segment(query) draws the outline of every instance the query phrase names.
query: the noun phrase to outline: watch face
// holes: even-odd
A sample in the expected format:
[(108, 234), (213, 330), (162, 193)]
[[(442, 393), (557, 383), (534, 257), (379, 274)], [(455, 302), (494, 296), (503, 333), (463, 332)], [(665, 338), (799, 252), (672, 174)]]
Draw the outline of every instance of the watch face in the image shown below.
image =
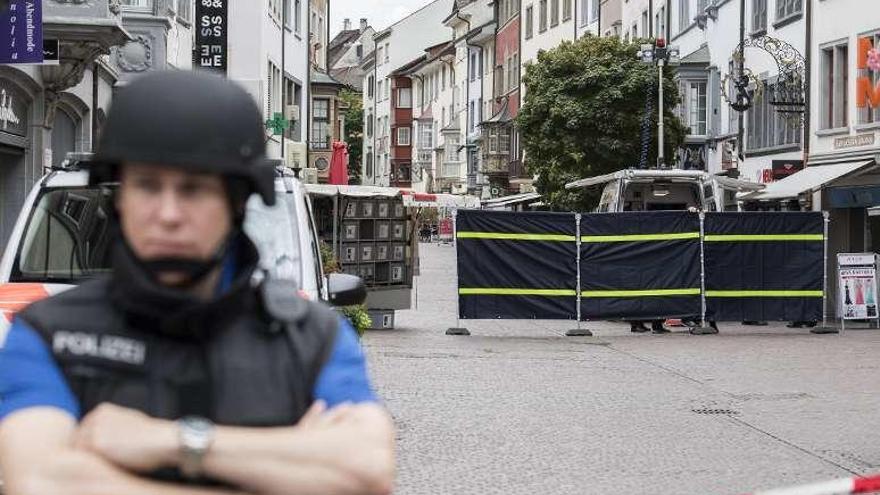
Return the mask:
[(198, 417), (185, 417), (180, 421), (181, 429), (181, 439), (184, 444), (184, 447), (192, 449), (204, 449), (211, 443), (213, 435), (214, 424), (210, 421), (204, 418)]

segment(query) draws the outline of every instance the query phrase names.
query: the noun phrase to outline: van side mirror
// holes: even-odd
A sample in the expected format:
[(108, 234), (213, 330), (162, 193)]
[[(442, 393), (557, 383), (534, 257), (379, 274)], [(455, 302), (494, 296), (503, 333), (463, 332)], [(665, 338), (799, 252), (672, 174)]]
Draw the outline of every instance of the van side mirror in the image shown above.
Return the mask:
[(349, 306), (362, 304), (366, 300), (367, 292), (364, 281), (360, 278), (352, 275), (339, 273), (330, 273), (327, 278), (328, 296), (328, 302), (334, 306)]

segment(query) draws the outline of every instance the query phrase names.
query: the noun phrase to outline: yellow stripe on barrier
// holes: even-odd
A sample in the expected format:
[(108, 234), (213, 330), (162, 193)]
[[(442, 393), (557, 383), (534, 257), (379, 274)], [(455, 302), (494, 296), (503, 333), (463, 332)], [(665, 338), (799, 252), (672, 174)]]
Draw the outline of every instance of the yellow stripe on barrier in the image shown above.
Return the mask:
[(774, 242), (797, 241), (824, 241), (824, 234), (766, 234), (744, 235), (737, 234), (735, 235), (705, 235), (705, 242)]
[(457, 238), (462, 239), (478, 239), (501, 240), (547, 241), (572, 242), (576, 242), (576, 236), (559, 234), (532, 234), (510, 233), (476, 232), (461, 231), (457, 233)]
[(623, 298), (634, 297), (652, 297), (675, 296), (699, 296), (701, 292), (699, 288), (687, 288), (685, 289), (670, 289), (626, 290), (611, 290), (589, 291), (582, 291), (582, 297), (589, 298), (596, 298), (619, 297)]
[(459, 288), (459, 295), (505, 295), (528, 296), (577, 296), (577, 290), (561, 289), (524, 289), (502, 288)]
[(585, 243), (601, 243), (624, 242), (662, 241), (675, 240), (682, 240), (699, 239), (701, 233), (697, 232), (686, 232), (684, 233), (641, 234), (623, 235), (593, 236), (582, 236), (581, 241)]
[(762, 297), (823, 297), (825, 293), (821, 290), (706, 290), (706, 297), (723, 298), (739, 298)]

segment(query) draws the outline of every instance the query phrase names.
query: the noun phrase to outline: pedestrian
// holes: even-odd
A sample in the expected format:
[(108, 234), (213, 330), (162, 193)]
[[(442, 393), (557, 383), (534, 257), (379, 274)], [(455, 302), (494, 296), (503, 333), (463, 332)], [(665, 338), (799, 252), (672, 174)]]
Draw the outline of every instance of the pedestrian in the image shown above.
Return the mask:
[[(629, 321), (631, 328), (631, 332), (636, 333), (645, 333), (650, 331), (655, 334), (666, 334), (671, 332), (664, 324), (665, 320), (659, 319), (657, 320), (635, 320)], [(652, 329), (648, 329), (645, 325), (645, 321), (650, 321)]]
[(299, 298), (293, 285), (258, 277), (257, 249), (242, 231), (248, 196), (257, 192), (268, 205), (274, 202), (274, 169), (265, 157), (265, 134), (259, 109), (243, 89), (216, 76), (171, 72), (143, 76), (121, 91), (112, 104), (89, 182), (117, 184), (113, 224), (118, 231), (112, 273), (30, 306), (16, 316), (0, 354), (0, 462), (6, 495), (61, 495), (71, 493), (160, 494), (389, 493), (394, 472), (393, 425), (372, 391), (366, 372), (364, 357), (352, 327), (325, 306)]

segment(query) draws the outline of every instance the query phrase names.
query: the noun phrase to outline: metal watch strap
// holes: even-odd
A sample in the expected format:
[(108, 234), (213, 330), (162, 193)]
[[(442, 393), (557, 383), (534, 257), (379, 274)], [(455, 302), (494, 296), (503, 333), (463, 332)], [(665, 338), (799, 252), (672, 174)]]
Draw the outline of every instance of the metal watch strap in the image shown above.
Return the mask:
[(186, 479), (196, 479), (202, 476), (203, 470), (203, 460), (213, 442), (214, 426), (210, 420), (199, 417), (187, 417), (178, 421), (180, 449), (180, 461), (179, 470)]

